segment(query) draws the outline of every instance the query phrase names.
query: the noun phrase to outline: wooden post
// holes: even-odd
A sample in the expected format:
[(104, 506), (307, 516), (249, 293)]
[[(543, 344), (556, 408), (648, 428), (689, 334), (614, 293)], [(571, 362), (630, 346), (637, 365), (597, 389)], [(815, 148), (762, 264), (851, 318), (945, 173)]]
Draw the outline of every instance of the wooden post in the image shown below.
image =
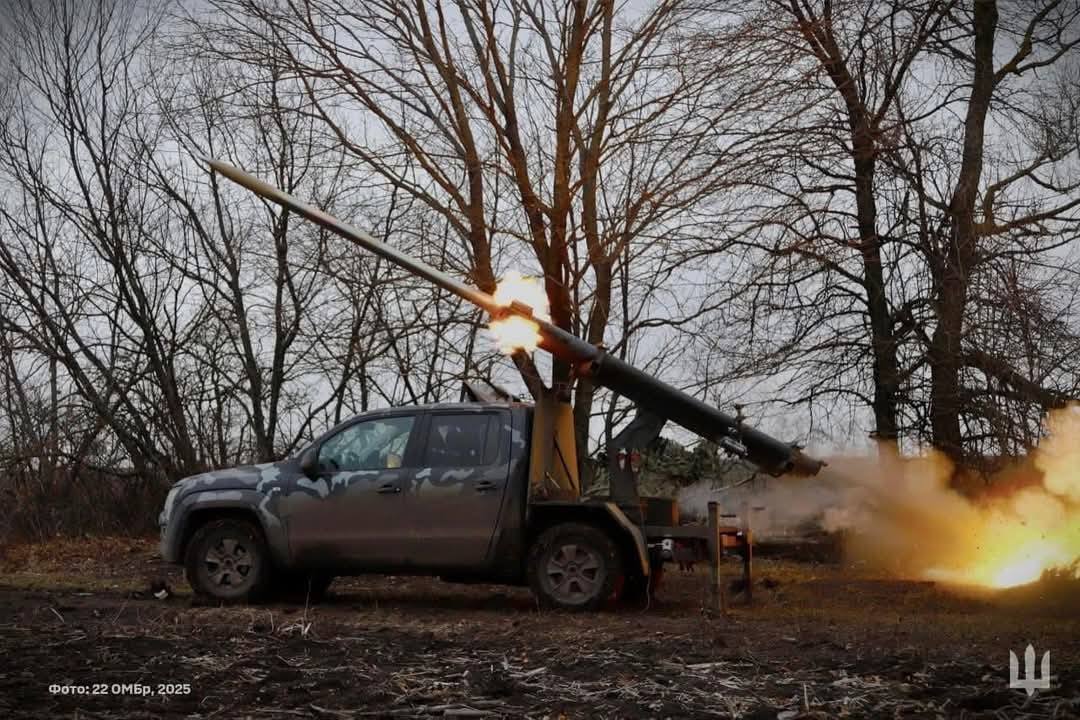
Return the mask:
[(711, 606), (726, 612), (724, 595), (721, 583), (719, 566), (722, 550), (722, 539), (720, 535), (720, 515), (718, 503), (714, 501), (708, 501), (708, 510), (709, 538), (708, 545), (709, 549), (710, 589), (709, 593)]
[(753, 542), (751, 523), (752, 509), (748, 502), (744, 507), (744, 520), (743, 535), (744, 542), (743, 565), (743, 577), (746, 595), (746, 601), (748, 605), (752, 603), (752, 585), (753, 581), (752, 566)]
[(744, 581), (746, 592), (746, 599), (748, 604), (752, 603), (752, 594), (753, 576), (752, 567), (753, 545), (752, 531), (748, 529), (744, 531), (745, 550), (743, 560), (743, 569)]

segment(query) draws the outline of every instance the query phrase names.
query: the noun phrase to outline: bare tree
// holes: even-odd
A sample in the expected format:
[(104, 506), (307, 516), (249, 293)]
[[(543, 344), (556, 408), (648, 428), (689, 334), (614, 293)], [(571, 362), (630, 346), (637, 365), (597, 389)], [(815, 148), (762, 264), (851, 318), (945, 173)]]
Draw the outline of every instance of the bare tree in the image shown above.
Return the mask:
[[(193, 284), (215, 332), (204, 335), (213, 342), (225, 340), (229, 352), (213, 360), (227, 365), (207, 368), (220, 377), (231, 395), (215, 402), (239, 401), (252, 437), (254, 459), (269, 462), (294, 447), (299, 438), (296, 431), (308, 424), (306, 417), (283, 438), (284, 423), (292, 411), (316, 415), (321, 408), (304, 408), (312, 398), (296, 385), (311, 369), (307, 362), (320, 330), (318, 308), (329, 301), (322, 270), (328, 261), (326, 232), (293, 222), (292, 214), (270, 203), (257, 202), (222, 184), (205, 169), (149, 149), (164, 135), (191, 157), (218, 156), (266, 174), (290, 193), (303, 188), (331, 206), (341, 191), (343, 175), (340, 159), (325, 151), (309, 120), (293, 106), (297, 95), (273, 68), (257, 73), (241, 67), (219, 68), (176, 60), (185, 71), (157, 85), (158, 108), (165, 123), (149, 135), (145, 181), (174, 212), (175, 221), (167, 228), (170, 239), (181, 238), (184, 250), (173, 258), (177, 271)], [(206, 366), (214, 356), (205, 349), (195, 362)], [(333, 402), (332, 397), (321, 397), (323, 407)]]
[[(214, 16), (197, 19), (217, 56), (266, 63), (268, 50), (304, 83), (315, 112), (345, 150), (390, 187), (424, 204), (444, 220), (456, 240), (444, 261), (484, 290), (494, 290), (498, 257), (540, 268), (555, 323), (596, 343), (611, 342), (609, 321), (618, 265), (652, 243), (672, 244), (688, 233), (688, 214), (726, 182), (716, 142), (734, 107), (710, 100), (710, 88), (721, 88), (725, 71), (703, 59), (683, 29), (707, 20), (700, 5), (666, 1), (637, 13), (617, 13), (614, 2), (537, 3), (472, 1), (419, 3), (377, 2), (357, 6), (332, 0), (301, 0), (274, 4), (244, 0), (216, 0)], [(582, 458), (596, 389), (588, 378), (574, 378), (570, 365), (556, 359), (548, 387), (529, 358), (518, 353), (514, 359), (532, 393), (573, 394)]]
[(137, 58), (159, 19), (119, 1), (85, 9), (80, 3), (57, 1), (19, 6), (9, 17), (13, 31), (7, 54), (15, 101), (0, 136), (0, 172), (11, 190), (0, 214), (8, 238), (0, 250), (7, 313), (1, 318), (5, 331), (58, 366), (138, 463), (159, 466), (174, 478), (195, 471), (199, 465), (182, 390), (182, 369), (177, 362), (186, 331), (174, 310), (182, 303), (183, 289), (150, 239), (157, 217), (144, 188), (128, 170), (143, 160), (144, 149), (133, 147), (126, 132), (142, 109), (140, 97), (147, 70)]
[[(968, 21), (971, 28), (970, 50), (966, 44), (950, 41), (946, 50), (970, 71), (970, 90), (965, 111), (958, 169), (948, 182), (922, 183), (922, 199), (941, 219), (926, 232), (924, 249), (933, 280), (935, 323), (927, 348), (931, 368), (930, 421), (933, 444), (955, 458), (964, 457), (962, 417), (970, 413), (962, 386), (963, 371), (967, 367), (1025, 393), (1044, 410), (1063, 401), (1061, 393), (1032, 392), (1032, 383), (1019, 382), (1016, 367), (967, 342), (966, 321), (970, 306), (972, 284), (981, 270), (1003, 254), (1040, 263), (1040, 255), (1073, 240), (1080, 229), (1080, 174), (1068, 171), (1065, 162), (1080, 158), (1077, 107), (1080, 89), (1074, 77), (1056, 89), (1064, 92), (1057, 102), (1040, 93), (1033, 72), (1042, 69), (1050, 70), (1080, 47), (1080, 8), (1073, 3), (1051, 0), (1009, 5), (1005, 47), (998, 41), (1000, 18), (996, 1), (975, 2)], [(993, 127), (992, 105), (997, 102), (1006, 121), (998, 129), (1005, 132), (1009, 121), (1036, 132), (1013, 145), (1014, 158), (997, 160), (991, 155), (986, 133)], [(1002, 51), (1010, 53), (1004, 64), (996, 67), (995, 56)], [(994, 167), (996, 178), (985, 178), (987, 167)], [(1003, 139), (996, 144), (1005, 150), (1011, 143)], [(943, 186), (948, 194), (935, 192)]]
[[(1062, 67), (1074, 45), (1072, 6), (1053, 2), (1010, 5), (1012, 39), (1005, 46), (1021, 54), (996, 71), (974, 62), (986, 41), (974, 31), (976, 16), (983, 25), (993, 5), (980, 3), (977, 13), (948, 2), (833, 3), (777, 2), (746, 6), (740, 21), (754, 29), (745, 45), (726, 43), (723, 50), (757, 58), (761, 47), (772, 48), (760, 72), (790, 91), (786, 102), (763, 114), (756, 131), (774, 144), (762, 154), (756, 202), (736, 203), (729, 216), (730, 247), (744, 248), (743, 263), (721, 289), (729, 299), (720, 321), (744, 348), (731, 352), (731, 338), (706, 345), (734, 376), (759, 383), (771, 371), (778, 379), (763, 382), (795, 403), (857, 416), (862, 406), (872, 410), (876, 435), (934, 444), (960, 459), (965, 436), (984, 450), (989, 412), (1000, 421), (1004, 414), (993, 408), (1024, 386), (1028, 405), (1005, 414), (1030, 418), (1066, 396), (1074, 383), (1059, 372), (1040, 375), (1056, 384), (1039, 391), (1018, 367), (1062, 367), (1031, 342), (1026, 360), (1016, 365), (1018, 348), (996, 335), (1000, 356), (987, 344), (987, 314), (997, 328), (1040, 325), (1042, 347), (1069, 345), (1069, 295), (1061, 289), (1066, 276), (1045, 270), (1075, 236), (1075, 80), (1057, 79), (985, 86), (987, 76), (999, 84), (1025, 71), (1024, 59), (1033, 52), (1040, 56), (1033, 67)], [(995, 284), (1003, 274), (1048, 294), (1030, 302), (1004, 304)], [(989, 122), (995, 142), (984, 146), (983, 129)], [(976, 401), (963, 384), (974, 383), (982, 400)], [(984, 162), (997, 177), (985, 179)], [(969, 242), (955, 244), (968, 229)]]
[[(216, 64), (191, 55), (190, 34), (170, 37), (173, 75), (156, 84), (157, 103), (163, 123), (149, 134), (149, 145), (163, 137), (179, 146), (185, 159), (151, 153), (146, 181), (175, 212), (169, 235), (183, 239), (185, 252), (174, 259), (177, 270), (195, 284), (211, 325), (201, 327), (202, 342), (192, 358), (219, 380), (207, 409), (236, 406), (251, 437), (252, 455), (260, 461), (274, 460), (292, 449), (322, 423), (341, 420), (344, 412), (369, 409), (373, 404), (434, 401), (460, 383), (461, 356), (455, 350), (454, 325), (460, 323), (460, 307), (408, 278), (386, 275), (386, 264), (332, 241), (325, 230), (294, 221), (290, 213), (220, 181), (195, 159), (214, 155), (269, 177), (288, 192), (311, 196), (321, 206), (365, 224), (374, 220), (388, 232), (420, 237), (419, 244), (438, 242), (439, 229), (422, 220), (411, 197), (371, 197), (364, 170), (356, 171), (324, 131), (298, 83), (274, 65)], [(211, 346), (224, 340), (223, 350)]]
[[(822, 398), (822, 392), (859, 397), (872, 409), (874, 435), (888, 441), (898, 438), (900, 391), (905, 372), (900, 363), (890, 264), (899, 261), (879, 206), (883, 195), (878, 170), (900, 130), (896, 107), (931, 40), (952, 31), (951, 2), (803, 2), (799, 0), (775, 0), (743, 7), (740, 21), (751, 27), (742, 51), (759, 57), (767, 47), (772, 53), (761, 72), (791, 91), (784, 106), (777, 112), (780, 122), (767, 129), (778, 147), (761, 160), (772, 172), (763, 173), (758, 187), (776, 203), (745, 230), (739, 242), (756, 252), (765, 250), (765, 272), (748, 284), (759, 288), (748, 310), (754, 316), (780, 304), (802, 314), (807, 322), (795, 322), (786, 332), (770, 322), (761, 330), (784, 338), (781, 365), (792, 359), (792, 349), (812, 367), (806, 400)], [(821, 376), (832, 375), (837, 380), (822, 387)], [(730, 36), (723, 36), (716, 51), (723, 52)]]

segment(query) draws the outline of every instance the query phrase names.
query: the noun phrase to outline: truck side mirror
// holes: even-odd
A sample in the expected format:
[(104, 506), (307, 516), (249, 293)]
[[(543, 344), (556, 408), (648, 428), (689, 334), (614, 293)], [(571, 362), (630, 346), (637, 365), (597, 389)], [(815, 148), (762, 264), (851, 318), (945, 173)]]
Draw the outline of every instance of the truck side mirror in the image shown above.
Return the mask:
[(318, 452), (318, 448), (314, 446), (304, 451), (300, 460), (300, 469), (303, 474), (311, 479), (315, 479), (318, 474), (318, 462), (317, 458)]

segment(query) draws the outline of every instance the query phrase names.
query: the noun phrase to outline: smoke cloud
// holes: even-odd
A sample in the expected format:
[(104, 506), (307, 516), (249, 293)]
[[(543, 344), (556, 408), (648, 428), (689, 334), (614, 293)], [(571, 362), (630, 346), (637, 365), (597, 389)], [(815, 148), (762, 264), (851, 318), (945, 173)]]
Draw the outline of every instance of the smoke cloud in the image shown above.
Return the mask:
[(929, 579), (994, 587), (1007, 587), (1037, 580), (1046, 570), (1057, 570), (1080, 577), (1080, 407), (1071, 407), (1052, 413), (1047, 419), (1048, 435), (1031, 457), (1020, 459), (998, 474), (976, 498), (955, 489), (953, 467), (947, 459), (934, 451), (915, 457), (903, 457), (884, 445), (871, 455), (833, 457), (819, 478), (768, 480), (763, 487), (744, 486), (721, 492), (697, 486), (686, 489), (679, 501), (691, 514), (703, 515), (706, 501), (716, 498), (727, 511), (743, 513), (750, 507), (751, 524), (758, 537), (778, 537), (810, 531), (844, 532), (847, 558), (898, 577)]

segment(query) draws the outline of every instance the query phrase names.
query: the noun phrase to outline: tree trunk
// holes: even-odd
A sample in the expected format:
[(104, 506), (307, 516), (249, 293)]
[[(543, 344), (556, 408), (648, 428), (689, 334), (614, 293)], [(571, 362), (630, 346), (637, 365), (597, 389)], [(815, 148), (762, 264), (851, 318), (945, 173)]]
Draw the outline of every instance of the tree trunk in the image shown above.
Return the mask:
[(962, 164), (949, 208), (950, 225), (942, 255), (935, 270), (937, 324), (931, 339), (929, 358), (931, 366), (931, 429), (933, 445), (957, 462), (963, 458), (961, 420), (962, 402), (960, 376), (962, 353), (963, 318), (968, 299), (969, 277), (976, 253), (975, 206), (982, 168), (985, 122), (995, 84), (993, 62), (994, 38), (998, 17), (995, 0), (981, 0), (974, 4), (973, 20), (974, 40), (974, 67), (972, 87), (965, 120)]
[(870, 111), (849, 69), (847, 54), (840, 49), (833, 32), (831, 10), (828, 6), (822, 19), (806, 14), (806, 8), (793, 1), (789, 4), (792, 14), (799, 22), (799, 31), (827, 73), (843, 102), (851, 141), (850, 149), (854, 172), (857, 227), (863, 267), (862, 283), (866, 292), (867, 311), (871, 333), (870, 343), (873, 362), (873, 407), (876, 436), (888, 442), (895, 442), (897, 435), (897, 409), (898, 375), (897, 347), (893, 329), (892, 316), (886, 294), (881, 252), (881, 239), (877, 231), (877, 211), (875, 195), (875, 178), (878, 150), (875, 144), (875, 128)]
[[(898, 378), (896, 342), (893, 331), (892, 318), (885, 291), (880, 239), (876, 231), (877, 210), (874, 195), (875, 162), (872, 156), (855, 159), (856, 202), (868, 313), (870, 321), (874, 387), (873, 404), (876, 437), (887, 442), (895, 442), (897, 438), (896, 401)], [(868, 138), (869, 152), (873, 153), (873, 140)], [(856, 152), (860, 152), (858, 141), (855, 146)]]

